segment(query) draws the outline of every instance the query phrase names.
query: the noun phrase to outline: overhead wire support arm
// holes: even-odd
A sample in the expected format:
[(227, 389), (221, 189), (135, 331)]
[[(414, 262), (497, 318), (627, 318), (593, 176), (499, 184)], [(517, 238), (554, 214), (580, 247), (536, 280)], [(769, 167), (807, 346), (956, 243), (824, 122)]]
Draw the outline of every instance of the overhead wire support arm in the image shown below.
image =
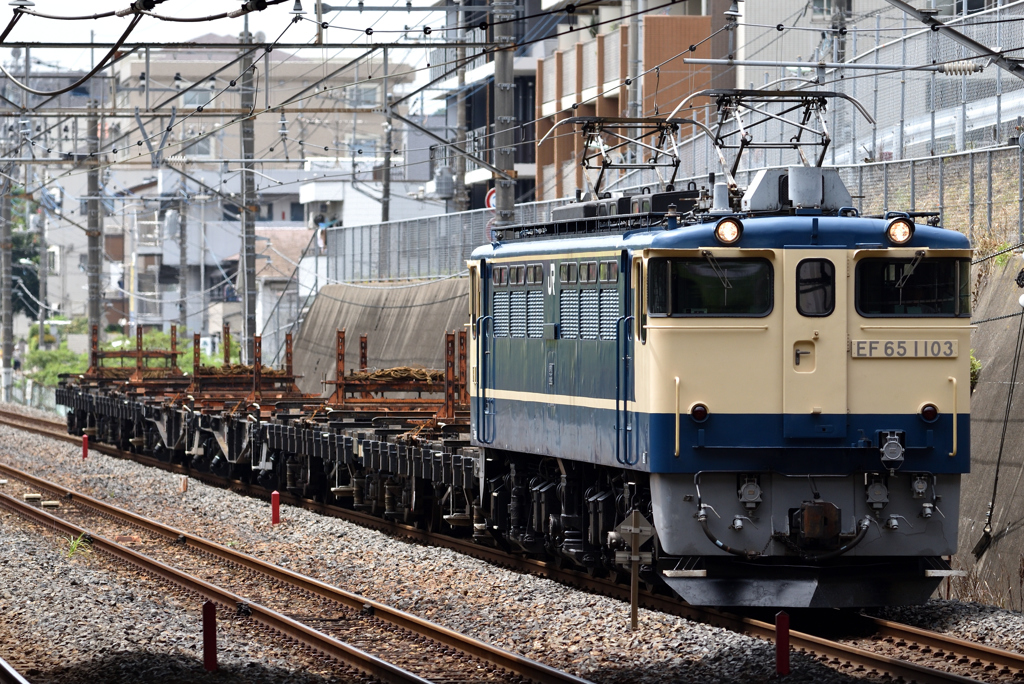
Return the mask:
[(1011, 59), (1003, 55), (1001, 51), (993, 49), (969, 37), (952, 27), (939, 20), (931, 10), (924, 10), (915, 8), (902, 0), (886, 0), (886, 2), (926, 25), (933, 31), (941, 33), (961, 45), (977, 53), (979, 57), (990, 58), (993, 63), (1019, 79), (1024, 80), (1024, 68), (1020, 61)]
[(458, 147), (453, 143), (414, 121), (398, 114), (392, 109), (391, 113), (391, 117), (400, 121), (437, 141), (453, 151), (507, 180), (513, 180), (512, 176), (506, 172), (494, 166), (488, 162)]
[(966, 69), (973, 72), (982, 72), (985, 64), (960, 61), (941, 64), (914, 65), (865, 63), (780, 61), (702, 58), (695, 58), (687, 57), (683, 59), (684, 64), (712, 66), (725, 66), (734, 67), (739, 66), (762, 67), (787, 67), (805, 69), (861, 70), (882, 71), (931, 71), (954, 75), (962, 75)]

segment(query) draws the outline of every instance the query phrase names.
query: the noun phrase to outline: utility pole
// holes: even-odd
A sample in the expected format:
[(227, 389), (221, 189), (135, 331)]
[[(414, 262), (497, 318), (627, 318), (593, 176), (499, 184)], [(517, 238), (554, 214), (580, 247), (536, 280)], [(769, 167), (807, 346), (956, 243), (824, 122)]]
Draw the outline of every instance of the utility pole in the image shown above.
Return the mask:
[[(188, 290), (187, 283), (188, 263), (187, 240), (187, 214), (188, 206), (184, 196), (179, 201), (179, 316), (178, 329), (180, 334), (184, 334), (187, 327), (187, 296)], [(187, 185), (183, 185), (183, 195), (187, 194)]]
[[(39, 309), (39, 349), (45, 348), (45, 335), (44, 330), (48, 312), (46, 304), (48, 285), (47, 281), (48, 273), (47, 211), (45, 202), (40, 202), (42, 210), (39, 217), (38, 234), (39, 253), (38, 274), (39, 285), (38, 289)], [(44, 171), (44, 182), (40, 192), (47, 193), (49, 177), (48, 171)]]
[(381, 208), (381, 221), (386, 222), (390, 220), (391, 174), (391, 159), (393, 142), (389, 87), (389, 56), (388, 47), (384, 46), (383, 51), (383, 99), (385, 118), (385, 138), (382, 175), (383, 182)]
[[(627, 101), (623, 116), (634, 118), (640, 116), (640, 110), (639, 55), (639, 25), (640, 17), (637, 13), (639, 9), (640, 0), (629, 0), (627, 12), (634, 15), (629, 18), (627, 42), (627, 70), (629, 81), (627, 89)], [(639, 164), (642, 153), (640, 146), (632, 142), (629, 146), (630, 163)], [(639, 129), (631, 129), (630, 134), (634, 139), (639, 135)], [(732, 46), (730, 42), (730, 54)]]
[(87, 140), (89, 154), (87, 178), (88, 209), (87, 238), (88, 319), (89, 329), (100, 328), (101, 308), (100, 275), (101, 271), (101, 225), (99, 211), (100, 207), (99, 194), (99, 120), (96, 113), (96, 100), (90, 100), (89, 109)]
[[(45, 261), (46, 255), (44, 222), (41, 218), (38, 228), (40, 256), (37, 274), (39, 282), (38, 291), (39, 308), (38, 315), (39, 327), (37, 349), (43, 349), (45, 345), (45, 321), (46, 317), (45, 300)], [(25, 163), (25, 230), (31, 230), (32, 202), (27, 193), (33, 177), (31, 164)], [(31, 87), (30, 76), (31, 70), (30, 49), (26, 47), (25, 52), (24, 70), (25, 84)], [(30, 119), (25, 122), (27, 129), (23, 132), (26, 138), (32, 135)], [(29, 95), (28, 91), (23, 91), (23, 105), (27, 110), (29, 103)], [(46, 192), (45, 185), (39, 192)], [(31, 396), (28, 400), (31, 404)]]
[[(241, 220), (242, 224), (243, 257), (241, 266), (243, 278), (244, 344), (244, 354), (243, 363), (252, 363), (253, 355), (253, 343), (256, 332), (255, 310), (256, 306), (255, 265), (255, 230), (254, 213), (252, 205), (255, 201), (255, 187), (253, 170), (254, 146), (254, 118), (248, 115), (241, 123), (241, 154), (243, 159)], [(254, 105), (252, 58), (248, 56), (243, 59), (243, 70), (241, 96), (241, 109), (252, 109)], [(243, 50), (251, 43), (252, 37), (248, 29), (248, 17), (246, 16), (243, 39)]]
[(494, 96), (495, 108), (494, 166), (508, 173), (513, 179), (495, 177), (496, 197), (496, 225), (508, 225), (514, 222), (514, 211), (516, 186), (514, 166), (515, 155), (514, 130), (516, 124), (515, 109), (514, 55), (514, 20), (516, 16), (514, 0), (492, 0), (493, 39), (496, 45)]
[(200, 304), (201, 310), (200, 317), (199, 332), (205, 336), (207, 333), (207, 289), (205, 268), (206, 248), (205, 240), (206, 226), (205, 207), (211, 196), (204, 193), (204, 194), (196, 199), (201, 199), (200, 233), (199, 254), (200, 284), (199, 288), (201, 295)]
[[(13, 322), (12, 299), (12, 203), (13, 183), (8, 179), (4, 185), (5, 190), (0, 207), (0, 263), (0, 309), (2, 309), (2, 358), (3, 369), (2, 380), (2, 397), (4, 402), (10, 402), (13, 379)], [(9, 164), (6, 171), (12, 171)]]
[[(465, 149), (467, 134), (466, 107), (466, 49), (464, 45), (466, 38), (465, 22), (467, 14), (464, 9), (464, 0), (458, 0), (459, 9), (456, 13), (457, 33), (456, 61), (457, 66), (456, 125), (456, 148)], [(454, 200), (455, 210), (459, 212), (468, 210), (469, 206), (465, 181), (466, 171), (466, 160), (463, 154), (455, 154)]]
[(379, 253), (378, 278), (385, 279), (389, 277), (390, 243), (390, 227), (386, 225), (390, 218), (391, 178), (392, 148), (393, 143), (389, 85), (389, 52), (386, 45), (383, 49), (383, 100), (385, 116), (385, 133), (382, 178), (381, 222), (379, 238)]

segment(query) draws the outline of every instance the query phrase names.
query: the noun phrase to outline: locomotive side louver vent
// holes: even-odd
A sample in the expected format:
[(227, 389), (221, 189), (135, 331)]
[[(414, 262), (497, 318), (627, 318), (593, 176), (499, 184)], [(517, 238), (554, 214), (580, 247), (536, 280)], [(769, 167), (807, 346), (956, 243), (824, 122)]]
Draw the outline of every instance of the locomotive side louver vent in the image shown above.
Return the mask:
[(543, 338), (544, 316), (544, 294), (542, 290), (533, 290), (527, 292), (527, 336), (531, 338)]
[(510, 322), (509, 324), (510, 336), (514, 338), (527, 338), (527, 314), (526, 291), (519, 290), (511, 293), (510, 304)]
[(618, 291), (613, 289), (603, 289), (600, 293), (600, 338), (604, 340), (616, 340), (616, 328), (619, 315), (619, 304)]
[(493, 293), (493, 324), (495, 337), (509, 337), (509, 291), (497, 291)]
[(579, 327), (580, 323), (579, 314), (579, 292), (575, 290), (562, 290), (560, 293), (560, 310), (559, 317), (560, 337), (563, 339), (577, 339), (579, 336)]
[(580, 338), (594, 340), (599, 339), (599, 299), (597, 290), (583, 290), (580, 294)]

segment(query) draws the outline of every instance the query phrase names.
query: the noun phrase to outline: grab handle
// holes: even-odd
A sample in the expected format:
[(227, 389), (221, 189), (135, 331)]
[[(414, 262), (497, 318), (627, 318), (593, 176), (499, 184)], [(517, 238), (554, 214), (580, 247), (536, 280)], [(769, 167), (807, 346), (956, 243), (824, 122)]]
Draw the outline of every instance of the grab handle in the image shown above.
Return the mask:
[(949, 376), (948, 380), (953, 383), (953, 411), (952, 415), (953, 423), (953, 443), (952, 452), (948, 454), (951, 458), (957, 456), (957, 381), (955, 377)]
[(678, 376), (674, 378), (675, 384), (675, 448), (674, 455), (678, 458), (680, 451), (680, 379)]
[(490, 444), (493, 440), (490, 436), (489, 428), (493, 428), (493, 420), (490, 426), (487, 420), (487, 409), (486, 382), (488, 366), (486, 357), (490, 352), (487, 347), (486, 339), (487, 325), (489, 321), (493, 327), (493, 317), (489, 315), (479, 317), (475, 323), (477, 336), (477, 369), (476, 396), (478, 441), (484, 444)]

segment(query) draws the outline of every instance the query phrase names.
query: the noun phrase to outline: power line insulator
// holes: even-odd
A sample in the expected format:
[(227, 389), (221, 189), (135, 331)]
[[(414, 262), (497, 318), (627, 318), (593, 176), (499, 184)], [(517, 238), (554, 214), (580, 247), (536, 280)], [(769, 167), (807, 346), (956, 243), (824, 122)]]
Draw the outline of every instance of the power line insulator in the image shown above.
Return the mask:
[(961, 60), (941, 65), (941, 72), (948, 75), (966, 75), (983, 71), (983, 64), (967, 60)]

